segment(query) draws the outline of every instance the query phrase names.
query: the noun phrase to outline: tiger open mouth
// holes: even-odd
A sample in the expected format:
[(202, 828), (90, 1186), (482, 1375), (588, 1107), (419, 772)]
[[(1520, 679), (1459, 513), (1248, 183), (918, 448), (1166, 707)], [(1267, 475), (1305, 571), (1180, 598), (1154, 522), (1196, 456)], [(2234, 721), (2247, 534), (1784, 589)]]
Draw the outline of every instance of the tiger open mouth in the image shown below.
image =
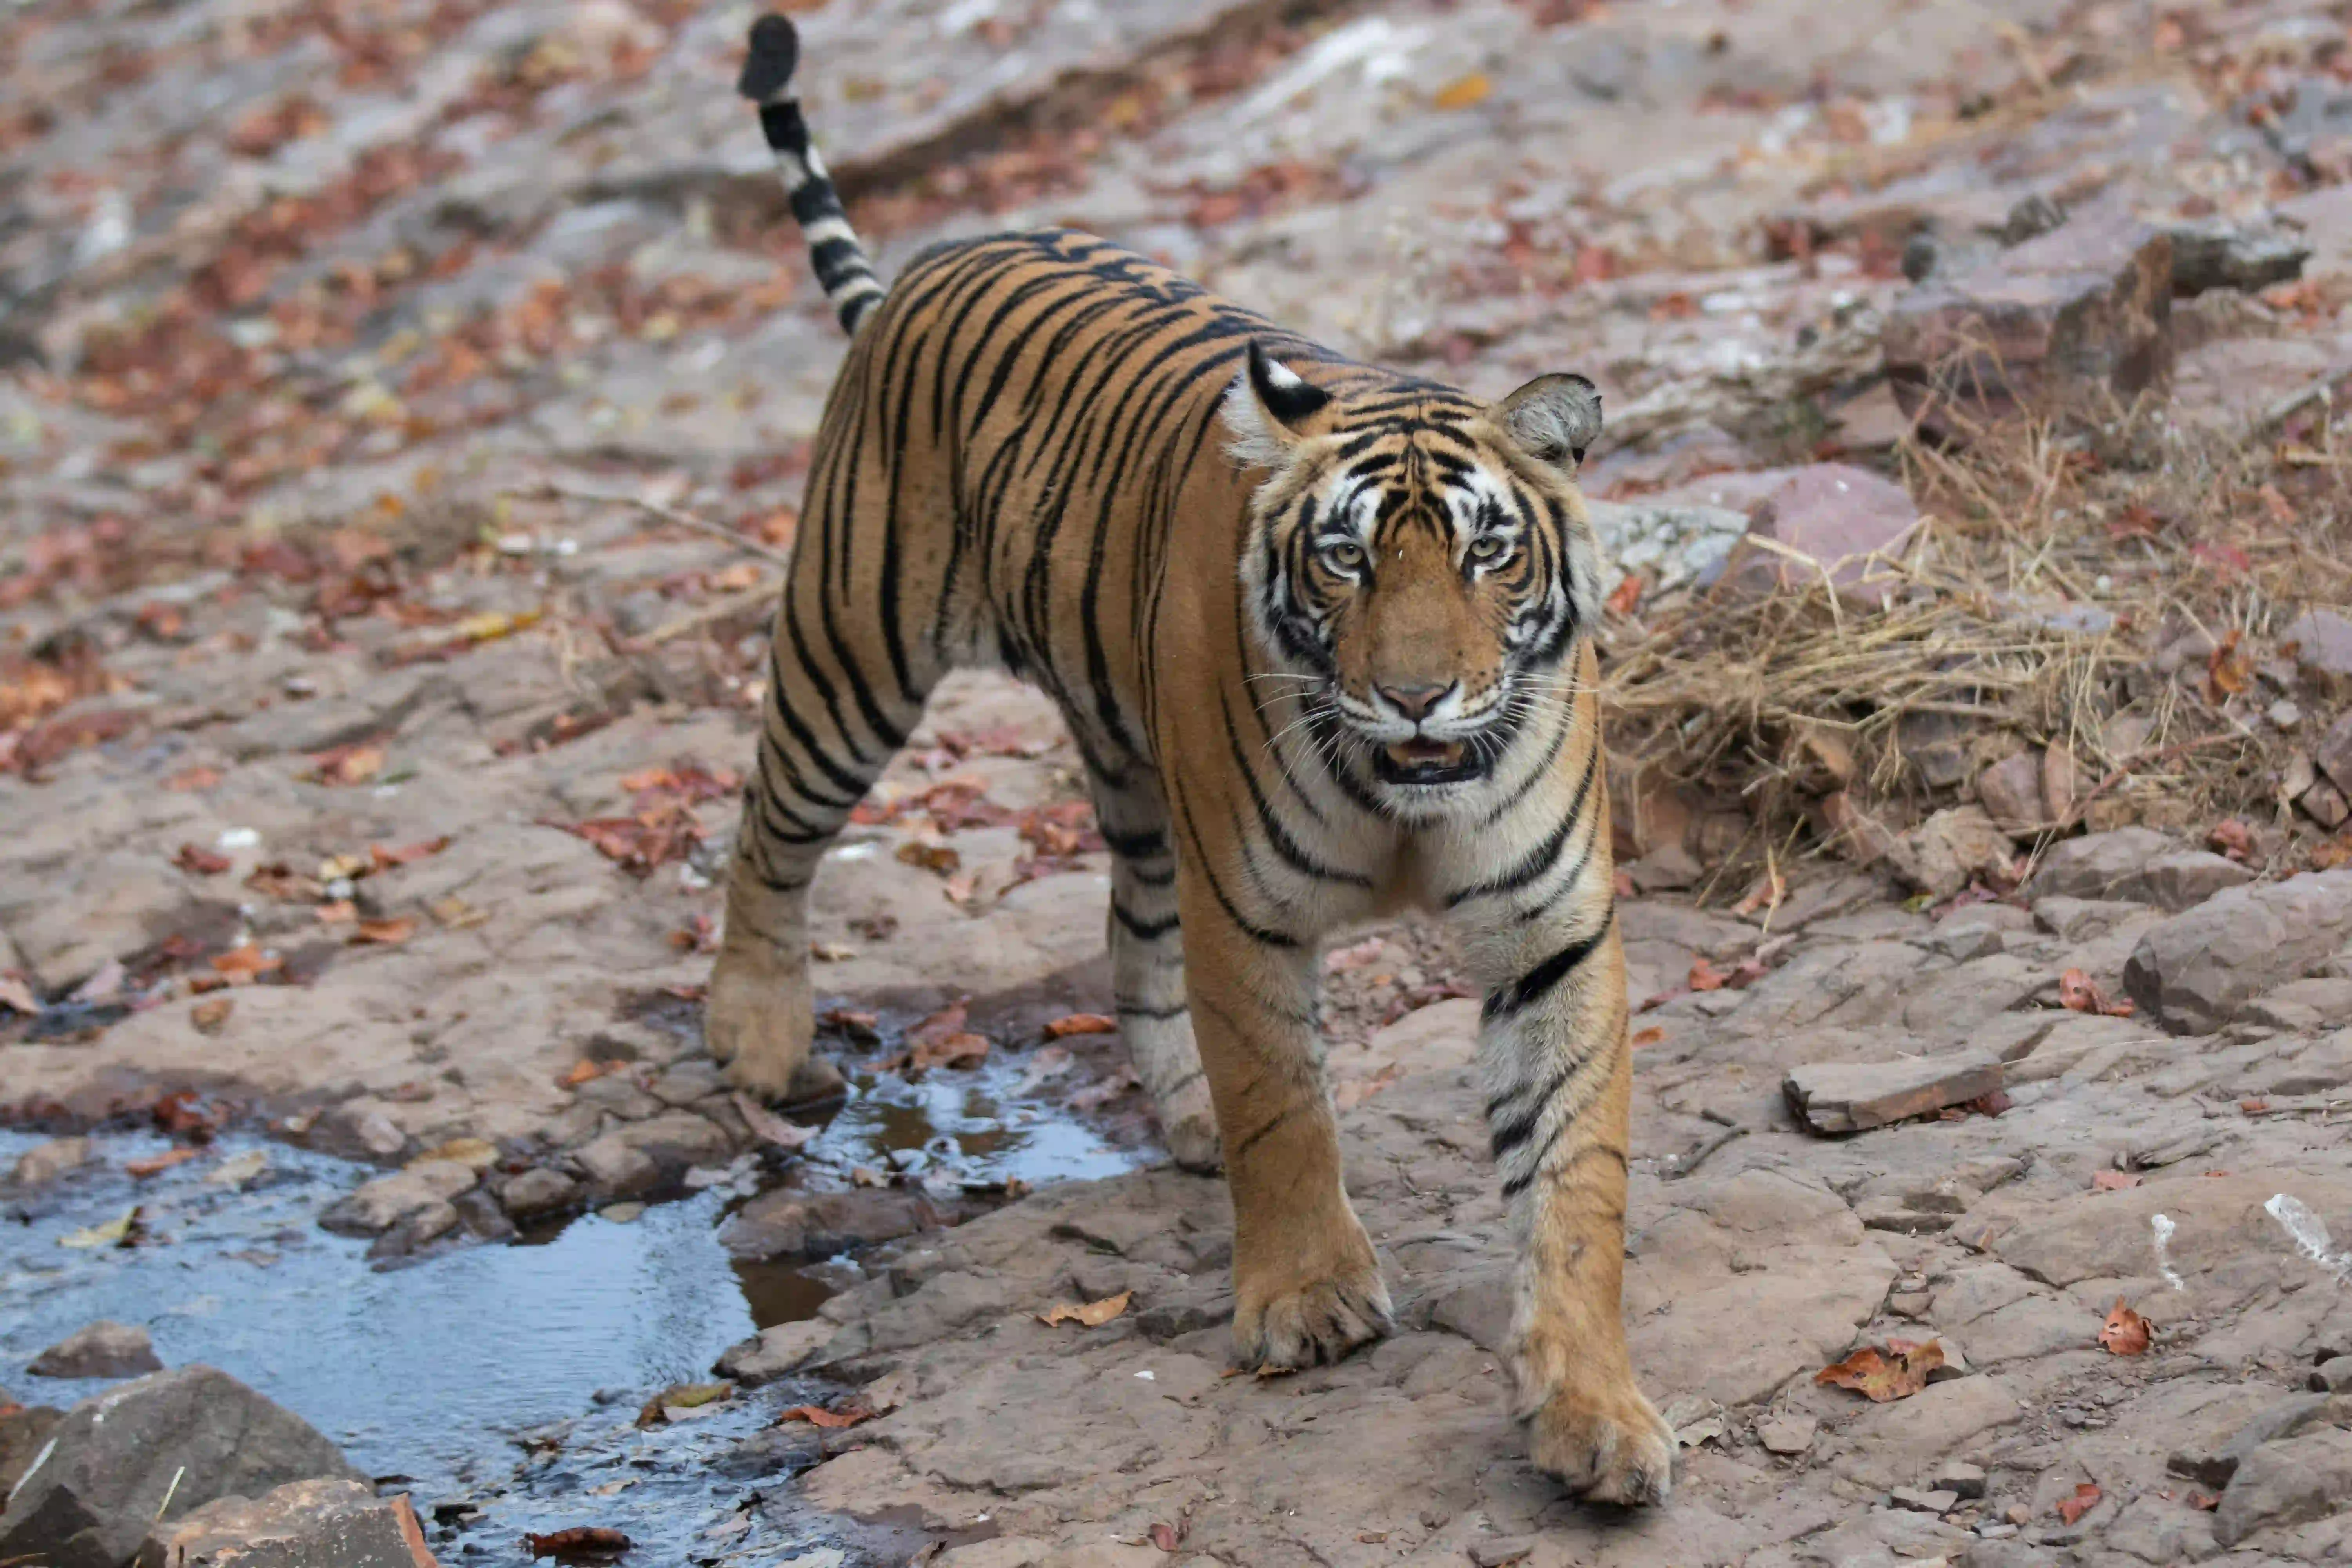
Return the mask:
[(1374, 754), (1374, 772), (1384, 783), (1420, 785), (1451, 784), (1481, 777), (1486, 768), (1465, 742), (1418, 737), (1380, 748)]

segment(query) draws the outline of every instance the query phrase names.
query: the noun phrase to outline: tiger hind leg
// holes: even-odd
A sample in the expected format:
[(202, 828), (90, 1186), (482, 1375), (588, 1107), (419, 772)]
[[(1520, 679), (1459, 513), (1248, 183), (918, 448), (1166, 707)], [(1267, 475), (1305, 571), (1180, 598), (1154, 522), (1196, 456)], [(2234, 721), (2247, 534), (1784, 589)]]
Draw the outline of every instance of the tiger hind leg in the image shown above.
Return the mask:
[[(821, 860), (851, 812), (920, 716), (922, 693), (903, 694), (888, 672), (858, 668), (858, 657), (818, 614), (800, 614), (797, 574), (777, 615), (756, 763), (747, 784), (729, 881), (724, 928), (705, 1006), (705, 1038), (730, 1084), (765, 1098), (797, 1101), (824, 1097), (841, 1087), (840, 1073), (810, 1055), (814, 1025), (807, 915), (808, 892)], [(831, 670), (816, 656), (821, 647), (835, 656)]]
[(1108, 925), (1118, 1024), (1141, 1082), (1154, 1102), (1170, 1153), (1185, 1169), (1212, 1173), (1222, 1163), (1217, 1124), (1187, 1002), (1182, 933), (1177, 908), (1176, 871), (1166, 805), (1156, 789), (1138, 784), (1119, 789), (1097, 777), (1094, 790), (1098, 820), (1113, 858), (1112, 889)]

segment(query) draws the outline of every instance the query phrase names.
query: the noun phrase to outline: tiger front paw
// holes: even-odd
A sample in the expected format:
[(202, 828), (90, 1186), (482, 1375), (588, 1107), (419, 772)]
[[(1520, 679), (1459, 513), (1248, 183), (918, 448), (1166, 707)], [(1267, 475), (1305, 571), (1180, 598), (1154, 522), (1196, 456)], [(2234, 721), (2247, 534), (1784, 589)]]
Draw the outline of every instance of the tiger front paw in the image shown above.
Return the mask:
[(1391, 1331), (1393, 1310), (1368, 1237), (1350, 1215), (1346, 1236), (1337, 1239), (1320, 1267), (1307, 1263), (1279, 1271), (1236, 1268), (1234, 1334), (1235, 1357), (1242, 1366), (1265, 1371), (1288, 1371), (1337, 1362), (1356, 1347)]
[(837, 1090), (842, 1080), (838, 1071), (810, 1058), (814, 1013), (805, 973), (765, 952), (722, 947), (711, 976), (704, 1015), (705, 1040), (714, 1058), (723, 1064), (728, 1083), (766, 1100), (795, 1100), (821, 1097), (828, 1085), (817, 1083), (819, 1078), (829, 1079), (829, 1089)]
[(1670, 1493), (1675, 1442), (1673, 1432), (1627, 1374), (1587, 1386), (1566, 1384), (1552, 1391), (1526, 1420), (1531, 1462), (1588, 1500), (1625, 1506), (1664, 1503)]

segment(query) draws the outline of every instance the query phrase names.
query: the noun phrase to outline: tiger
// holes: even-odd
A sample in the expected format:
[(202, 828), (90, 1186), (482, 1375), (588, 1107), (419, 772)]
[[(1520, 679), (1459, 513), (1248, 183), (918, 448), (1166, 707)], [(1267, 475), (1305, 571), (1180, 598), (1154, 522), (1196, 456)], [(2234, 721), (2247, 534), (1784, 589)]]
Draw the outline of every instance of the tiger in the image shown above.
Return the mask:
[(1318, 1018), (1319, 952), (1339, 933), (1413, 905), (1443, 910), (1484, 994), (1475, 1058), (1517, 1258), (1507, 1343), (1513, 1407), (1533, 1464), (1591, 1500), (1662, 1503), (1671, 1487), (1674, 1436), (1636, 1384), (1621, 1318), (1630, 1083), (1627, 996), (1596, 693), (1601, 562), (1575, 476), (1601, 426), (1601, 394), (1584, 376), (1546, 374), (1496, 402), (1346, 359), (1097, 236), (1058, 226), (950, 241), (923, 249), (886, 289), (817, 153), (792, 81), (800, 43), (789, 20), (758, 19), (740, 89), (757, 107), (818, 280), (850, 342), (812, 447), (800, 530), (772, 625), (761, 713), (705, 1010), (709, 1045), (740, 1089), (787, 1097), (813, 1072), (807, 895), (825, 850), (952, 668), (1001, 668), (1055, 701), (1081, 761), (1111, 868), (1107, 929), (1118, 1024), (1178, 1163), (1224, 1175), (1234, 1212), (1233, 1351), (1241, 1367), (1276, 1371), (1331, 1362), (1392, 1329), (1392, 1308), (1373, 1247), (1347, 1195)]

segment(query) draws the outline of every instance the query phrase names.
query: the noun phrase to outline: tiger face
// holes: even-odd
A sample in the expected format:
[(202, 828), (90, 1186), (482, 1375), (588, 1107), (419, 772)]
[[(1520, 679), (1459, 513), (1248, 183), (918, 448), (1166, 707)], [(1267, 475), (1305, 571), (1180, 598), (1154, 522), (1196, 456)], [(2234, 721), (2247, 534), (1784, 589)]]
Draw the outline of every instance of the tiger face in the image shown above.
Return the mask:
[(1576, 633), (1598, 616), (1598, 555), (1571, 475), (1601, 427), (1600, 394), (1581, 376), (1546, 375), (1492, 406), (1436, 385), (1346, 403), (1253, 347), (1225, 405), (1236, 459), (1271, 471), (1255, 495), (1242, 567), (1249, 611), (1262, 642), (1283, 662), (1329, 752), (1360, 769), (1389, 803), (1412, 814), (1442, 805), (1488, 776), (1532, 718), (1565, 700)]

